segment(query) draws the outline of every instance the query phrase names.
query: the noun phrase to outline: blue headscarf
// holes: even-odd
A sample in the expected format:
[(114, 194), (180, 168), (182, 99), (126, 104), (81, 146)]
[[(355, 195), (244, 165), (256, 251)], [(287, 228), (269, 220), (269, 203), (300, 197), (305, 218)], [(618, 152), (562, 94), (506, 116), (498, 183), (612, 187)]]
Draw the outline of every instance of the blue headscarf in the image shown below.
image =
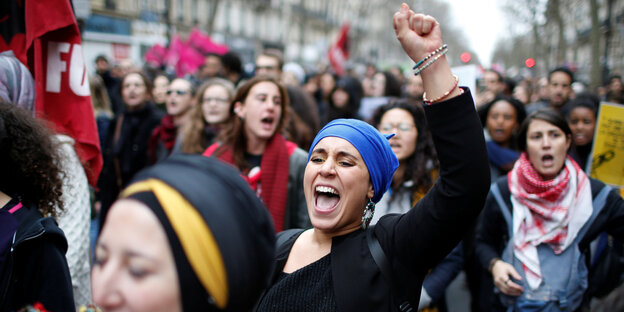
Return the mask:
[(322, 139), (326, 137), (336, 137), (344, 139), (350, 143), (358, 150), (364, 161), (367, 167), (374, 191), (373, 202), (377, 203), (388, 189), (392, 181), (393, 175), (398, 166), (398, 160), (391, 148), (388, 141), (393, 135), (386, 137), (376, 129), (370, 125), (360, 120), (354, 119), (337, 119), (332, 121), (320, 130), (311, 145), (308, 155), (308, 161), (316, 144)]

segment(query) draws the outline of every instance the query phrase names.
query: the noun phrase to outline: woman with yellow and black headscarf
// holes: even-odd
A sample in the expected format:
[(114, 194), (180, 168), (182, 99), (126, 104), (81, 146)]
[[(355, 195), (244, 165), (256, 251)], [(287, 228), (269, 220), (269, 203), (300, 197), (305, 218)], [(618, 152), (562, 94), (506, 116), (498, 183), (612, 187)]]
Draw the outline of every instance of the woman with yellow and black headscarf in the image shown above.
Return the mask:
[(234, 169), (215, 160), (197, 155), (175, 155), (153, 167), (141, 172), (123, 192), (109, 212), (96, 248), (95, 264), (92, 273), (94, 302), (105, 311), (125, 307), (137, 311), (249, 311), (267, 284), (273, 263), (275, 238), (271, 218), (258, 198)]

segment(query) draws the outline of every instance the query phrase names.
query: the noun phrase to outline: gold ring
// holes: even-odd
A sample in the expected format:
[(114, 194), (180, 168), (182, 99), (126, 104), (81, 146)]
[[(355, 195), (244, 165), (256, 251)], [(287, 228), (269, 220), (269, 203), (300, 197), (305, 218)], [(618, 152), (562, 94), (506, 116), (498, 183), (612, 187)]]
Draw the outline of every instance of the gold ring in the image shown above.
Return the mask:
[(507, 285), (507, 283), (511, 280), (509, 279), (505, 281), (504, 284)]

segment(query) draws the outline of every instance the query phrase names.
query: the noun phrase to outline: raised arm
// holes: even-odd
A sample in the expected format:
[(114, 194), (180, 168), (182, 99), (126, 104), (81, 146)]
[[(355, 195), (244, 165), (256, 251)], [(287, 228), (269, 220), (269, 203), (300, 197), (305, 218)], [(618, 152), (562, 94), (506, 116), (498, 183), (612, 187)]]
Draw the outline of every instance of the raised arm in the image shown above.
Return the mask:
[(440, 176), (435, 185), (421, 201), (404, 216), (386, 216), (378, 221), (375, 231), (383, 248), (388, 248), (387, 253), (396, 256), (393, 260), (422, 274), (432, 267), (455, 247), (468, 229), (473, 225), (485, 201), (490, 183), (488, 162), (482, 128), (468, 89), (458, 89), (457, 79), (452, 73), (444, 54), (447, 48), (443, 44), (440, 27), (433, 17), (414, 13), (404, 4), (394, 16), (394, 23), (397, 36), (406, 52), (416, 63), (416, 70), (423, 78), (427, 98), (431, 105), (425, 105), (427, 120), (438, 155), (440, 166)]
[[(442, 53), (442, 51), (435, 54), (431, 54), (443, 46), (440, 24), (431, 16), (416, 13), (409, 9), (408, 5), (403, 3), (399, 12), (395, 13), (393, 20), (396, 35), (407, 55), (417, 64), (428, 56), (432, 55), (418, 67), (422, 67)], [(448, 93), (443, 99), (447, 100), (461, 94), (451, 70), (445, 55), (442, 55), (436, 60), (419, 73), (422, 76), (426, 99), (437, 99)]]

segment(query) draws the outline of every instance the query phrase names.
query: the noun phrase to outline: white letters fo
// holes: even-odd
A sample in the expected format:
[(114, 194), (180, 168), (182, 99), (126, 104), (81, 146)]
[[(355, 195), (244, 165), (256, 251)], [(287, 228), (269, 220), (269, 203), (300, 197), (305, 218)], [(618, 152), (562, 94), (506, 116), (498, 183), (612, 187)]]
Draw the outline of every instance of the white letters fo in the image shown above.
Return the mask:
[[(64, 42), (56, 42), (50, 41), (48, 45), (46, 87), (46, 92), (60, 93), (61, 89), (62, 73), (67, 71), (67, 63), (61, 59), (61, 54), (70, 52), (71, 44)], [(90, 93), (82, 49), (81, 44), (73, 44), (73, 47), (70, 60), (69, 77), (69, 85), (71, 90), (78, 96), (88, 96)]]

